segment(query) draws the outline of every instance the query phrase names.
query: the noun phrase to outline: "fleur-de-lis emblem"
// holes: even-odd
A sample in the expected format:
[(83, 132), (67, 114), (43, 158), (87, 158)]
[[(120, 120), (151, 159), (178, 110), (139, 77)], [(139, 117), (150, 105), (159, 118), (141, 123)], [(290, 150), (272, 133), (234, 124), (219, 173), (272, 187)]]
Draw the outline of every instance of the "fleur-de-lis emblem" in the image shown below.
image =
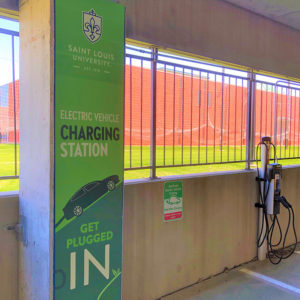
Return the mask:
[(89, 41), (93, 43), (97, 42), (100, 38), (102, 34), (102, 17), (96, 15), (95, 9), (91, 9), (87, 14), (87, 12), (83, 12), (83, 32)]

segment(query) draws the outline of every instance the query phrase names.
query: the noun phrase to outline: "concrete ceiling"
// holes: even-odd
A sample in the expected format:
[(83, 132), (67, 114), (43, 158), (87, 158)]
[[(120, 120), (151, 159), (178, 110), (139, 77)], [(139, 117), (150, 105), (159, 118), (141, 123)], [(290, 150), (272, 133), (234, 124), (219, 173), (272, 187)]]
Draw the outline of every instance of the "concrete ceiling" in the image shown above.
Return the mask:
[(300, 0), (222, 0), (228, 2), (229, 2), (238, 6), (246, 9), (266, 17), (273, 20), (284, 24), (294, 28), (300, 31)]

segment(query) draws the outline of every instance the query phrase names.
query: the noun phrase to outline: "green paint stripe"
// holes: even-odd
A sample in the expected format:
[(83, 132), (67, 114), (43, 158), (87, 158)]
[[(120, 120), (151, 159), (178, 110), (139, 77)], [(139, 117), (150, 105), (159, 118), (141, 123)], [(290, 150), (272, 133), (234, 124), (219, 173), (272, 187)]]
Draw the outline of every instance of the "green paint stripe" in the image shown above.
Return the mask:
[(97, 298), (97, 300), (100, 300), (101, 298), (104, 293), (113, 282), (120, 276), (122, 272), (121, 272), (111, 280), (100, 293)]

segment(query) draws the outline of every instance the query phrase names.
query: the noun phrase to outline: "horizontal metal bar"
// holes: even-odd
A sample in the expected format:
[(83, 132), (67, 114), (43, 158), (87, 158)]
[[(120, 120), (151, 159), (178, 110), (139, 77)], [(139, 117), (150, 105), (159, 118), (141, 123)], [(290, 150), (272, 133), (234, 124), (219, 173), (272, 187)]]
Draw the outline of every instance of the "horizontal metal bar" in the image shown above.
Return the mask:
[(151, 169), (151, 166), (145, 166), (141, 167), (138, 167), (124, 168), (124, 171), (135, 170), (140, 170)]
[(300, 157), (279, 157), (281, 158), (277, 158), (277, 160), (282, 160), (295, 159), (300, 159)]
[(2, 176), (1, 175), (0, 180), (2, 180), (17, 179), (19, 179), (19, 176)]
[[(203, 61), (194, 59), (190, 59), (185, 57), (182, 57), (174, 55), (175, 56), (164, 54), (166, 53), (159, 52), (158, 54), (158, 58), (160, 56), (173, 59), (177, 59), (183, 61), (194, 63), (204, 64), (205, 65), (214, 67), (223, 68), (223, 66), (216, 64), (210, 63)], [(237, 68), (227, 67), (224, 68), (226, 69), (241, 72), (248, 72)]]
[(260, 80), (253, 80), (254, 83), (258, 83), (263, 84), (275, 86), (277, 84), (273, 83), (272, 83)]
[(241, 160), (239, 161), (224, 161), (220, 162), (204, 163), (189, 164), (169, 165), (164, 165), (166, 166), (158, 165), (155, 167), (159, 168), (165, 168), (178, 167), (182, 167), (197, 166), (212, 165), (216, 165), (232, 163), (244, 163), (247, 161), (245, 160)]
[[(299, 86), (300, 89), (300, 83), (298, 82), (289, 81), (287, 82), (289, 86), (291, 84)], [(276, 83), (277, 86), (281, 84), (279, 83), (284, 83), (285, 85), (286, 81), (278, 80)]]
[(0, 28), (0, 33), (9, 35), (14, 36), (19, 36), (19, 32), (14, 31), (2, 28)]
[(139, 56), (131, 54), (126, 54), (125, 56), (132, 59), (142, 60), (149, 61), (151, 62), (151, 58), (149, 56), (149, 58), (147, 57)]
[(143, 53), (151, 55), (151, 50), (145, 49), (141, 49), (128, 46), (127, 45), (125, 50), (128, 50), (126, 49), (130, 50)]
[[(211, 74), (223, 76), (230, 78), (234, 78), (242, 80), (246, 80), (249, 78), (236, 75), (228, 74), (220, 72), (209, 70), (202, 68), (193, 67), (178, 63), (168, 62), (169, 61), (158, 60), (157, 63), (159, 64), (168, 65), (173, 67), (184, 68), (189, 70), (200, 71)], [(126, 57), (133, 59), (151, 61), (151, 57), (137, 56), (139, 55), (131, 54), (127, 54), (126, 52)], [(221, 68), (220, 67), (216, 65), (204, 63), (200, 61), (192, 61), (192, 60), (189, 62), (199, 63), (210, 66), (217, 67)], [(190, 60), (169, 56), (165, 56), (173, 59), (177, 59), (185, 61), (189, 61)], [(241, 72), (242, 71), (236, 69), (232, 69), (237, 71)], [(130, 48), (130, 49), (135, 50), (137, 49)], [(231, 69), (231, 68), (225, 68), (227, 69)]]
[[(163, 166), (161, 165), (157, 165), (156, 168), (169, 168), (180, 167), (199, 166), (212, 165), (216, 165), (232, 163), (244, 163), (247, 161), (245, 160), (242, 160), (238, 161), (227, 161), (207, 163), (188, 164), (184, 164), (176, 165), (177, 164), (171, 165), (167, 165)], [(136, 170), (149, 169), (152, 167), (148, 166), (150, 167), (140, 167), (128, 168), (124, 168), (125, 171)]]
[(292, 80), (294, 81), (292, 82), (298, 82), (299, 78), (295, 78), (293, 77), (289, 78), (281, 74), (277, 74), (271, 73), (267, 71), (257, 70), (253, 69), (253, 72), (254, 74), (266, 77), (274, 79), (287, 81)]
[[(259, 80), (255, 80), (254, 82), (259, 84), (263, 84), (271, 86), (275, 88), (275, 87), (279, 87), (288, 89), (293, 90), (300, 91), (300, 86), (299, 88), (291, 86), (288, 86), (288, 82), (286, 83), (287, 85), (285, 85), (273, 83), (268, 82)], [(290, 85), (297, 85), (297, 83), (295, 82), (290, 82)]]
[[(193, 71), (198, 71), (203, 73), (201, 74), (205, 73), (222, 76), (230, 78), (234, 78), (247, 81), (248, 79), (247, 77), (243, 77), (235, 75), (223, 73), (205, 69), (194, 67), (188, 66), (170, 62), (163, 61), (159, 61), (158, 59), (157, 63), (169, 66), (185, 69)], [(187, 74), (186, 72), (185, 74)]]
[[(283, 157), (279, 158), (277, 157), (278, 162), (280, 160), (289, 160), (296, 159), (300, 159), (300, 157)], [(254, 159), (255, 160), (250, 160), (250, 162), (255, 162), (260, 161), (260, 156), (258, 160)], [(270, 158), (270, 161), (274, 161), (274, 158)]]

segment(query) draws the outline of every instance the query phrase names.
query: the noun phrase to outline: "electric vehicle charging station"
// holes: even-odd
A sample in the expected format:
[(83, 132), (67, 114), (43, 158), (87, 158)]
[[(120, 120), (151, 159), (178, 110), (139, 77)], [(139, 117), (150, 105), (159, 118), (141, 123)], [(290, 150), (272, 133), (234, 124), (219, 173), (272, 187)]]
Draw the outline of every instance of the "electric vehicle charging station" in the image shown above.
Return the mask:
[[(258, 183), (259, 191), (259, 202), (254, 205), (259, 209), (259, 233), (257, 242), (258, 250), (258, 260), (264, 260), (267, 255), (271, 263), (276, 264), (280, 263), (282, 259), (286, 259), (294, 253), (297, 245), (297, 236), (295, 228), (295, 219), (293, 207), (281, 193), (282, 165), (278, 163), (276, 156), (276, 146), (272, 144), (271, 137), (262, 137), (261, 142), (257, 145), (256, 154), (256, 158), (260, 146), (261, 148), (261, 166), (259, 170), (257, 161), (257, 175), (256, 179)], [(284, 236), (282, 235), (282, 231), (278, 217), (281, 205), (287, 209), (289, 215), (288, 224)], [(289, 247), (288, 254), (284, 253), (286, 245), (286, 238), (290, 228), (291, 222), (291, 214), (292, 216), (292, 228), (296, 242)], [(276, 224), (277, 224), (280, 235), (279, 241), (273, 243), (273, 235)], [(274, 151), (274, 163), (270, 163), (271, 146)]]

